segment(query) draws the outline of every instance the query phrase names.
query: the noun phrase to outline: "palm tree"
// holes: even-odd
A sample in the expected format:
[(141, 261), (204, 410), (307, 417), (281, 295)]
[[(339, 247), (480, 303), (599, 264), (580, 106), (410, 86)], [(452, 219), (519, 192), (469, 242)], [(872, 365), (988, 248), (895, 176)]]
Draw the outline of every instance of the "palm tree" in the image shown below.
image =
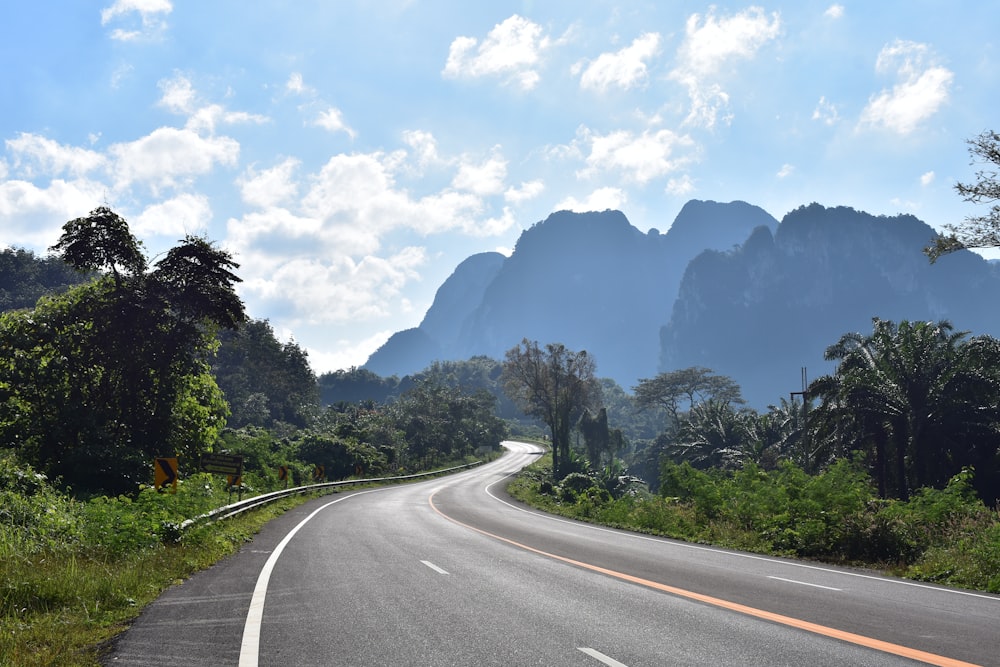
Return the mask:
[(893, 455), (893, 475), (898, 497), (907, 498), (911, 487), (942, 484), (959, 470), (961, 461), (969, 459), (970, 442), (981, 441), (997, 421), (998, 374), (1000, 355), (994, 339), (976, 338), (965, 342), (968, 332), (955, 332), (950, 322), (894, 322), (874, 318), (872, 335), (846, 334), (826, 351), (824, 358), (840, 362), (834, 375), (816, 379), (809, 391), (823, 400), (815, 418), (839, 438), (851, 439), (874, 455), (875, 472), (882, 494), (888, 493), (888, 457)]

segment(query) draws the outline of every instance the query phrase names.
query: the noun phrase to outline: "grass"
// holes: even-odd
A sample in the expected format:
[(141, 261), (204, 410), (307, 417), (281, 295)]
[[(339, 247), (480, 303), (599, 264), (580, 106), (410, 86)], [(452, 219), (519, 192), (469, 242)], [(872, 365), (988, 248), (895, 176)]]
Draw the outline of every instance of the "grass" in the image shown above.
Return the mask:
[(639, 492), (613, 497), (598, 482), (580, 491), (578, 475), (572, 486), (551, 484), (551, 457), (545, 456), (521, 472), (508, 486), (508, 493), (530, 505), (555, 514), (617, 528), (758, 553), (868, 568), (897, 576), (1000, 594), (1000, 511), (985, 507), (971, 490), (971, 471), (958, 474), (945, 489), (920, 489), (908, 502), (877, 499), (867, 478), (846, 461), (814, 477), (791, 466), (767, 473), (753, 468), (729, 474), (697, 471), (675, 465), (670, 471), (668, 497)]

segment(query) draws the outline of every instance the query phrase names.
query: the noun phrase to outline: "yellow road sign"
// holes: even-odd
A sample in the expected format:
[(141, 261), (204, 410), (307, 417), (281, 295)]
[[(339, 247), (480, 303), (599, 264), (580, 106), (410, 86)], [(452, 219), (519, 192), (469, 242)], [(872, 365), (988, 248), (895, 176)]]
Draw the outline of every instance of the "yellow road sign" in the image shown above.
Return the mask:
[(167, 486), (171, 486), (171, 493), (176, 493), (178, 476), (177, 472), (178, 466), (178, 459), (175, 456), (166, 458), (154, 458), (154, 487), (158, 492)]

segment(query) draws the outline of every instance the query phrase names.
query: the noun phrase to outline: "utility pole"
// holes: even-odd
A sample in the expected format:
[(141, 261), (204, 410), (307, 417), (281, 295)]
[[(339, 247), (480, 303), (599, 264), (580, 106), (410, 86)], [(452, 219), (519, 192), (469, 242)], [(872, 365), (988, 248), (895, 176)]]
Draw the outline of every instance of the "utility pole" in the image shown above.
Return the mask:
[(807, 367), (801, 367), (801, 382), (802, 390), (798, 392), (790, 392), (790, 399), (794, 405), (796, 395), (801, 395), (803, 402), (803, 420), (801, 438), (801, 444), (804, 455), (804, 469), (810, 474), (809, 465), (810, 454), (807, 437), (807, 428), (809, 405), (810, 404), (808, 392)]

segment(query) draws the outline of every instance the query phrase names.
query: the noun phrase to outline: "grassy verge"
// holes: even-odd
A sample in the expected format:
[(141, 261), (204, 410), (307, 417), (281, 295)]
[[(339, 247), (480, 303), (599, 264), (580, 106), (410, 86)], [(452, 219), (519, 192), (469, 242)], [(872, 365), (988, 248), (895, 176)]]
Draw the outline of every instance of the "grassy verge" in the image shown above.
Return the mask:
[(791, 465), (767, 472), (752, 467), (735, 473), (696, 471), (687, 466), (665, 466), (664, 495), (654, 495), (631, 488), (615, 496), (595, 478), (572, 473), (559, 485), (551, 485), (551, 458), (546, 456), (524, 470), (508, 487), (509, 494), (544, 511), (612, 527), (759, 553), (869, 568), (898, 576), (1000, 594), (1000, 513), (983, 505), (972, 492), (968, 474), (959, 475), (943, 490), (921, 489), (907, 502), (877, 499), (865, 474), (845, 461), (818, 476), (809, 476)]

